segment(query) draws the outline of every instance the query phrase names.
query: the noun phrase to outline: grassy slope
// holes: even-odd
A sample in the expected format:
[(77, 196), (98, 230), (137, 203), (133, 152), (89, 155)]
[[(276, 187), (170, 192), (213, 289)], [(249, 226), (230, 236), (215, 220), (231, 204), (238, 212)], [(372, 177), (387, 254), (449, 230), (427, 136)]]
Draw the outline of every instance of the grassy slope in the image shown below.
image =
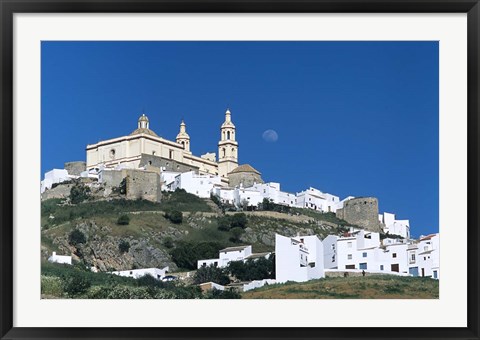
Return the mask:
[(374, 275), (363, 277), (339, 277), (327, 278), (300, 283), (288, 282), (284, 284), (266, 286), (242, 294), (242, 298), (253, 299), (336, 299), (340, 298), (347, 299), (435, 299), (439, 297), (439, 282), (430, 278), (408, 277), (401, 277), (386, 275)]

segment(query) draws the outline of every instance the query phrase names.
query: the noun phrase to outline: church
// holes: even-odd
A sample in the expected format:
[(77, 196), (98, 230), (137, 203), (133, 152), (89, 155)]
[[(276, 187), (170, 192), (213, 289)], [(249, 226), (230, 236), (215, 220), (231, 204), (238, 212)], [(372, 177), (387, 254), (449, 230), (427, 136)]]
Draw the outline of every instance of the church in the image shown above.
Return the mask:
[[(181, 120), (179, 132), (175, 141), (168, 140), (157, 135), (150, 127), (150, 121), (144, 113), (139, 117), (137, 128), (129, 135), (102, 141), (95, 144), (89, 144), (86, 148), (86, 166), (87, 170), (103, 168), (125, 168), (132, 169), (152, 167), (159, 168), (163, 171), (188, 172), (193, 171), (201, 175), (219, 175), (224, 186), (229, 185), (229, 174), (238, 168), (238, 143), (236, 139), (236, 129), (231, 117), (231, 112), (227, 109), (225, 113), (225, 119), (220, 128), (220, 139), (218, 143), (218, 160), (215, 153), (207, 153), (199, 156), (193, 155), (190, 149), (190, 141), (185, 122)], [(252, 168), (256, 175), (260, 173)]]

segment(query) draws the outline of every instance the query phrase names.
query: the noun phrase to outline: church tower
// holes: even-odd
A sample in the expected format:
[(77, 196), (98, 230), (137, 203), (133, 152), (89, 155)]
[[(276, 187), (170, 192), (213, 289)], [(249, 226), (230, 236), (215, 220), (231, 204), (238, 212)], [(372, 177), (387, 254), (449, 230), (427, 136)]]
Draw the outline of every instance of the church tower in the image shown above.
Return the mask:
[(186, 131), (186, 125), (182, 119), (180, 126), (180, 130), (176, 138), (176, 142), (183, 145), (185, 151), (190, 152), (190, 138)]
[(225, 120), (221, 127), (221, 136), (220, 140), (218, 144), (218, 164), (219, 176), (226, 177), (229, 172), (230, 172), (238, 166), (238, 144), (235, 138), (235, 126), (231, 120), (231, 113), (228, 109), (225, 113)]

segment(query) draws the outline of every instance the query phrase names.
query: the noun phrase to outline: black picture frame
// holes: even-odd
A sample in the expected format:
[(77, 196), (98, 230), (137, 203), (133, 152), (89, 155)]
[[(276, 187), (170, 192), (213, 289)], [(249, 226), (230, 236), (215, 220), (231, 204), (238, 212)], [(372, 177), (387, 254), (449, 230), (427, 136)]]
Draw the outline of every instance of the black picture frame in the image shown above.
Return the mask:
[[(479, 185), (479, 94), (479, 58), (480, 6), (478, 0), (406, 0), (402, 1), (388, 0), (256, 0), (140, 0), (109, 1), (89, 0), (72, 1), (66, 0), (0, 0), (2, 37), (0, 41), (1, 57), (1, 135), (0, 198), (1, 233), (0, 306), (1, 310), (0, 333), (2, 339), (116, 339), (177, 339), (188, 338), (303, 339), (312, 338), (327, 339), (373, 338), (422, 339), (479, 339), (479, 292), (480, 288), (479, 233), (478, 203)], [(146, 12), (181, 13), (247, 13), (251, 12), (266, 13), (302, 13), (306, 12), (345, 13), (467, 13), (468, 31), (468, 153), (468, 264), (468, 304), (467, 309), (468, 326), (464, 328), (278, 328), (124, 328), (25, 328), (13, 327), (13, 230), (14, 222), (12, 198), (16, 195), (13, 189), (14, 168), (13, 163), (13, 19), (14, 13), (142, 13)]]

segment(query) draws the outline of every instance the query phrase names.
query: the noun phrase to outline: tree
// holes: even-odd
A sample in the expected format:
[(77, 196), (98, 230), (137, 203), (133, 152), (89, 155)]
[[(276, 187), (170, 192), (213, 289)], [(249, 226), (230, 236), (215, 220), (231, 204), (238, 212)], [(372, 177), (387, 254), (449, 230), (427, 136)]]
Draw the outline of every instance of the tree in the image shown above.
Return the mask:
[(120, 225), (128, 225), (130, 221), (130, 217), (129, 216), (124, 214), (124, 215), (119, 216), (118, 221), (117, 219), (117, 224)]
[(90, 281), (86, 277), (86, 275), (79, 272), (73, 272), (71, 275), (62, 277), (62, 283), (64, 292), (70, 297), (76, 296), (81, 294), (85, 292), (89, 289), (91, 285)]
[(130, 243), (128, 241), (122, 240), (121, 240), (119, 244), (119, 249), (122, 254), (128, 252), (130, 248)]
[(243, 230), (246, 226), (248, 222), (247, 218), (245, 214), (246, 213), (236, 213), (238, 214), (234, 214), (231, 218), (231, 228), (237, 228), (235, 227), (243, 228)]
[(163, 244), (165, 247), (170, 249), (174, 247), (174, 243), (172, 238), (167, 236), (167, 237), (164, 238), (163, 243)]
[(165, 211), (164, 217), (171, 221), (171, 222), (175, 224), (179, 224), (182, 223), (183, 219), (183, 213), (179, 211), (175, 210)]
[(71, 188), (70, 193), (70, 200), (72, 204), (77, 204), (82, 202), (88, 199), (90, 195), (90, 188), (80, 183), (77, 183)]
[(239, 227), (234, 227), (236, 228), (232, 228), (230, 231), (232, 235), (233, 236), (229, 239), (233, 242), (238, 242), (241, 240), (241, 236), (245, 233), (244, 229), (243, 229)]
[(221, 268), (213, 266), (206, 266), (198, 269), (195, 274), (193, 278), (194, 284), (199, 284), (207, 282), (214, 282), (221, 285), (225, 285), (231, 282), (226, 272)]
[(209, 291), (205, 294), (205, 298), (208, 299), (241, 299), (241, 296), (239, 292), (231, 288), (230, 289), (222, 290), (213, 289)]
[(86, 243), (86, 238), (83, 232), (77, 229), (74, 229), (69, 235), (69, 244), (73, 246)]
[(275, 260), (273, 255), (270, 255), (268, 259), (262, 257), (257, 259), (250, 259), (245, 262), (241, 261), (231, 261), (227, 267), (227, 272), (234, 276), (238, 279), (242, 281), (263, 280), (261, 279), (275, 278)]
[(217, 221), (218, 229), (222, 231), (229, 231), (231, 227), (230, 223), (231, 223), (229, 216), (222, 216), (217, 219)]

